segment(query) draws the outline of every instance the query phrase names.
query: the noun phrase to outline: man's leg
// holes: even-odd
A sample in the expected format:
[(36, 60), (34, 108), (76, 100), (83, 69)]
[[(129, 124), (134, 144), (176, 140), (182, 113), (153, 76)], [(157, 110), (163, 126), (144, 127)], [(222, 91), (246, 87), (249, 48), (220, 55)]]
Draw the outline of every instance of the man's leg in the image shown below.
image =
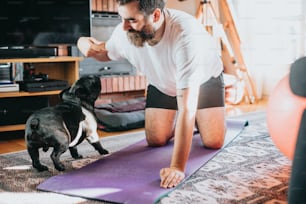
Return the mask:
[(164, 145), (173, 137), (174, 133), (175, 119), (176, 111), (174, 110), (163, 109), (157, 108), (147, 108), (145, 111), (145, 128), (146, 138), (149, 146), (162, 146)]
[(210, 108), (202, 109), (198, 110), (196, 116), (197, 126), (201, 136), (204, 146), (208, 148), (217, 149), (222, 147), (224, 142), (225, 133), (226, 133), (225, 112), (225, 108), (223, 107), (212, 107), (214, 108)]
[(175, 123), (176, 118), (177, 106), (176, 97), (172, 97), (165, 94), (159, 91), (155, 86), (149, 85), (147, 91), (146, 105), (145, 114), (145, 126), (146, 138), (149, 146), (162, 146), (166, 144), (174, 135)]
[(196, 115), (196, 121), (198, 129), (202, 138), (203, 143), (205, 147), (216, 149), (220, 148), (223, 146), (226, 129), (225, 117), (224, 88), (223, 76), (221, 75), (215, 78), (211, 78), (210, 80), (205, 83), (201, 85), (199, 93), (198, 108)]

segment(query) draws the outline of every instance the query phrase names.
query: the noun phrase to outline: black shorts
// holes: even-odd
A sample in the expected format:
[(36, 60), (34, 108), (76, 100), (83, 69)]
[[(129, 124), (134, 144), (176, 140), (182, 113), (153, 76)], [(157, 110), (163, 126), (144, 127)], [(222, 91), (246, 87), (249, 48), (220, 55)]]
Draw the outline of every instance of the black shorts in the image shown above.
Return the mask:
[[(223, 76), (222, 74), (215, 78), (213, 77), (203, 84), (200, 87), (198, 102), (198, 109), (201, 109), (213, 107), (224, 107), (225, 103), (224, 102), (224, 95), (225, 93)], [(177, 102), (176, 97), (173, 97), (165, 94), (160, 91), (155, 87), (153, 85), (149, 85), (147, 89), (146, 108), (157, 108), (177, 110)]]

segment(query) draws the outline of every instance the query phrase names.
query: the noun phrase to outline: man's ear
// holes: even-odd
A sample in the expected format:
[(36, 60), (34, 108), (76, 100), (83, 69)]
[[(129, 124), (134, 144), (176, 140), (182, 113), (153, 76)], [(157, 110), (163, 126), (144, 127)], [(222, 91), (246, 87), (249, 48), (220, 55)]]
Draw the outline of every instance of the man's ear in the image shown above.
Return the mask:
[(162, 11), (158, 8), (156, 8), (153, 12), (153, 21), (154, 23), (159, 21), (161, 17), (162, 13)]

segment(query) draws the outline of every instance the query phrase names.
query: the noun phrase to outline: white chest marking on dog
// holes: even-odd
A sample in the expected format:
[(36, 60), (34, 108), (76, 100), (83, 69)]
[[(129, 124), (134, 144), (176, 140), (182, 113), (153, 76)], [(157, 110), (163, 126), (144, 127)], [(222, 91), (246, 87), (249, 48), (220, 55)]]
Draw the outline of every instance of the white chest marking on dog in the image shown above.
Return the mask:
[[(75, 146), (78, 142), (82, 134), (82, 125), (83, 121), (79, 123), (79, 126), (77, 134), (75, 138), (69, 145), (69, 147), (71, 147)], [(71, 136), (70, 137), (71, 139)]]
[(97, 133), (97, 123), (95, 118), (91, 112), (86, 109), (82, 107), (82, 111), (85, 116), (85, 121), (84, 119), (81, 123), (80, 121), (78, 132), (76, 137), (69, 145), (69, 147), (75, 146), (78, 142), (83, 132), (85, 132), (86, 136), (86, 139), (91, 143), (97, 142), (99, 141), (99, 137)]

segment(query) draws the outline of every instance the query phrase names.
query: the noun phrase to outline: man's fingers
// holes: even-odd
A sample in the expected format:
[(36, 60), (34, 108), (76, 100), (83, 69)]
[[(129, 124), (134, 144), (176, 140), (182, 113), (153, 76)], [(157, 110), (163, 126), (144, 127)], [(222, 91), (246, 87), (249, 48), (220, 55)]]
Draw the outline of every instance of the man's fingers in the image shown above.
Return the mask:
[(161, 169), (160, 173), (161, 181), (161, 187), (166, 188), (171, 188), (177, 186), (184, 178), (185, 177), (184, 173), (177, 170), (172, 169), (168, 168), (163, 168), (165, 169)]
[(180, 176), (176, 173), (178, 172), (171, 172), (168, 178), (166, 183), (168, 188), (171, 188), (176, 186), (181, 181)]
[(164, 183), (163, 187), (166, 188), (171, 188), (176, 186), (182, 181), (182, 177), (180, 176), (178, 172), (174, 171), (170, 173), (166, 179), (166, 181)]

